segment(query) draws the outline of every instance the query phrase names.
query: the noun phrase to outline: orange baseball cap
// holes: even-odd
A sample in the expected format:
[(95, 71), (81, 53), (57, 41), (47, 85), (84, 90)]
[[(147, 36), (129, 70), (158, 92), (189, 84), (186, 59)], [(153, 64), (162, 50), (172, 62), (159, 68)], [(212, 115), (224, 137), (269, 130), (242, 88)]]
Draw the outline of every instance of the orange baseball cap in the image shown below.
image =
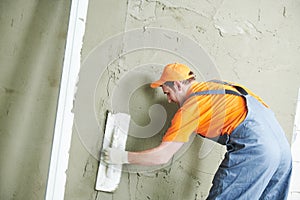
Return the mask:
[(165, 82), (170, 81), (179, 81), (188, 79), (194, 77), (194, 75), (189, 73), (191, 72), (191, 71), (189, 67), (183, 64), (177, 63), (172, 63), (167, 65), (166, 65), (160, 78), (160, 79), (154, 82), (149, 85), (153, 88), (156, 88), (164, 84)]

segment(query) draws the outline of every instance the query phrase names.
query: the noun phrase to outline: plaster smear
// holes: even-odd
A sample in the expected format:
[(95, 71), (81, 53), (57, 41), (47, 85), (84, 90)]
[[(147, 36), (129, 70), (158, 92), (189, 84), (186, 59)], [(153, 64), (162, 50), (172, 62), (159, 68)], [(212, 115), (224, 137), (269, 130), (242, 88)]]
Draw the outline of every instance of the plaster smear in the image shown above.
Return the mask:
[[(218, 30), (220, 37), (227, 36), (232, 36), (243, 35), (247, 37), (253, 37), (257, 39), (261, 37), (262, 33), (255, 25), (259, 19), (260, 12), (259, 7), (259, 3), (255, 1), (247, 3), (246, 7), (257, 9), (257, 11), (250, 14), (245, 9), (245, 5), (240, 2), (235, 2), (223, 1), (223, 6), (219, 7), (212, 18), (214, 23), (214, 27)], [(233, 6), (236, 9), (233, 11), (227, 7)]]
[(215, 19), (215, 23), (214, 25), (216, 29), (218, 29), (220, 36), (229, 35), (233, 36), (242, 35), (246, 35), (257, 38), (261, 35), (261, 33), (252, 23), (248, 21), (240, 22), (232, 22), (231, 20), (225, 21), (226, 20), (221, 21), (220, 19)]

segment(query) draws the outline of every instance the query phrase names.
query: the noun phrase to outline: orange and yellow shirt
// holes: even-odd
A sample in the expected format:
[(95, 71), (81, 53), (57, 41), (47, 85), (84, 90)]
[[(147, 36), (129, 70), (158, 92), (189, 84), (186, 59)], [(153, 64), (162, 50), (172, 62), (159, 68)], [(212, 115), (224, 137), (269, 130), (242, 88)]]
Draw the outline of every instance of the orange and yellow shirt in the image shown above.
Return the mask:
[[(194, 132), (205, 137), (211, 138), (226, 134), (231, 134), (234, 129), (244, 120), (247, 114), (247, 108), (245, 100), (242, 96), (240, 96), (229, 94), (223, 94), (219, 95), (201, 95), (188, 98), (175, 114), (172, 120), (171, 124), (162, 140), (165, 142), (171, 141), (180, 142), (187, 142), (191, 134)], [(192, 84), (187, 94), (187, 98), (192, 93), (211, 90), (229, 89), (238, 92), (233, 86), (220, 84), (212, 82), (203, 82), (199, 83), (197, 82)], [(259, 97), (243, 86), (238, 84), (232, 84), (244, 88), (248, 93), (248, 94), (253, 96), (267, 107), (267, 106)]]

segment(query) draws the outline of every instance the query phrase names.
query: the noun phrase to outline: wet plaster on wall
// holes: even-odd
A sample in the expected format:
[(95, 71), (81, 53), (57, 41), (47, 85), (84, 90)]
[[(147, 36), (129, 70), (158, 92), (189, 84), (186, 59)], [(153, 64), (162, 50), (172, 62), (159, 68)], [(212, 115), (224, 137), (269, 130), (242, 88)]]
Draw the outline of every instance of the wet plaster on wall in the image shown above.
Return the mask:
[[(164, 29), (170, 29), (186, 35), (204, 48), (216, 64), (221, 78), (245, 84), (268, 102), (286, 131), (287, 137), (291, 138), (297, 91), (300, 84), (299, 54), (300, 48), (300, 41), (297, 37), (300, 33), (300, 28), (297, 24), (300, 18), (299, 9), (299, 2), (279, 0), (275, 1), (242, 1), (238, 0), (232, 1), (221, 0), (217, 1), (175, 1), (131, 0), (121, 3), (117, 1), (105, 1), (99, 2), (91, 0), (90, 2), (82, 58), (87, 57), (88, 52), (101, 42), (120, 32), (140, 28), (156, 27)], [(198, 159), (199, 149), (203, 143), (203, 139), (197, 137), (188, 149), (169, 164), (160, 168), (146, 168), (136, 167), (136, 171), (129, 167), (124, 169), (131, 170), (131, 173), (123, 172), (119, 187), (113, 194), (94, 191), (94, 187), (97, 171), (98, 161), (89, 154), (74, 129), (72, 144), (65, 199), (176, 199), (205, 199), (208, 193), (214, 173), (223, 157), (224, 148), (218, 145), (203, 159)], [(95, 107), (100, 126), (104, 128), (106, 115), (106, 111), (112, 109), (110, 99), (113, 95), (113, 89), (117, 87), (123, 76), (134, 67), (149, 63), (156, 63), (165, 64), (169, 62), (185, 60), (175, 55), (166, 54), (166, 52), (144, 50), (121, 56), (107, 67), (100, 80), (95, 93), (97, 101)], [(169, 112), (169, 121), (177, 108), (162, 103), (165, 99), (159, 91), (151, 92), (143, 86), (134, 93), (129, 104), (131, 114), (136, 123), (143, 125), (149, 123), (148, 110), (152, 100), (163, 104)], [(167, 125), (161, 132), (150, 138), (145, 139), (128, 137), (127, 150), (139, 150), (149, 148), (159, 144)], [(124, 104), (120, 98), (120, 105)]]
[[(206, 1), (200, 3), (191, 1), (183, 2), (155, 1), (130, 1), (132, 7), (127, 24), (129, 28), (144, 27), (159, 27), (177, 30), (189, 36), (201, 45), (204, 46), (209, 54), (218, 65), (222, 76), (227, 79), (243, 83), (252, 88), (267, 101), (272, 103), (276, 113), (282, 112), (279, 117), (284, 127), (287, 132), (292, 132), (291, 125), (285, 126), (292, 120), (296, 89), (288, 86), (298, 84), (299, 69), (297, 68), (299, 48), (299, 43), (296, 35), (299, 31), (298, 27), (291, 24), (296, 24), (299, 19), (299, 14), (295, 11), (299, 6), (297, 1), (285, 2), (287, 1), (277, 1), (274, 6), (271, 1), (257, 1), (248, 2), (242, 1), (216, 1), (212, 2)], [(290, 106), (283, 111), (275, 110), (282, 104), (282, 100), (273, 101), (277, 92), (270, 92), (266, 93), (264, 87), (259, 86), (264, 85), (274, 91), (280, 91), (285, 94), (293, 94), (294, 97), (285, 99)], [(289, 79), (292, 82), (282, 81), (278, 81), (278, 74), (282, 75), (283, 80)], [(153, 12), (143, 10), (151, 8)], [(154, 13), (151, 17), (146, 13)], [(267, 81), (265, 77), (269, 77)]]

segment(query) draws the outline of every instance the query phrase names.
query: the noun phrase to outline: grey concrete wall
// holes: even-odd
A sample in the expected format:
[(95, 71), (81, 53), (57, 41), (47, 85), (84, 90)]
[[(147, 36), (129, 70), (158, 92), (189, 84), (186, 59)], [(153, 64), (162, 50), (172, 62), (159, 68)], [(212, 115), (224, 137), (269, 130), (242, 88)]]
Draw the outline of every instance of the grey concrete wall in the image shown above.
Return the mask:
[[(107, 0), (98, 1), (90, 0), (87, 20), (87, 24), (82, 53), (82, 59), (87, 58), (89, 53), (100, 43), (108, 40), (116, 34), (138, 28), (146, 29), (150, 27), (173, 30), (190, 38), (205, 50), (217, 67), (220, 78), (241, 83), (245, 85), (263, 98), (275, 112), (286, 133), (289, 140), (291, 140), (297, 92), (300, 85), (300, 40), (298, 36), (300, 32), (300, 2), (295, 0), (286, 1), (282, 0), (251, 1), (241, 0), (221, 0), (211, 1), (201, 0), (179, 1), (157, 0), (131, 0), (127, 1)], [(65, 199), (116, 199), (205, 199), (208, 193), (214, 173), (223, 156), (224, 148), (216, 144), (207, 157), (198, 160), (198, 153), (203, 143), (202, 139), (196, 138), (188, 150), (171, 164), (162, 168), (152, 170), (145, 168), (137, 172), (124, 172), (118, 189), (113, 194), (94, 191), (98, 164), (98, 160), (89, 153), (89, 149), (82, 141), (82, 134), (75, 129), (73, 135)], [(162, 65), (176, 61), (183, 61), (178, 56), (158, 51), (145, 50), (124, 55), (110, 64), (99, 83), (96, 93), (95, 108), (101, 128), (104, 128), (106, 111), (112, 109), (110, 102), (112, 95), (111, 90), (117, 87), (121, 77), (134, 67), (149, 63), (154, 63)], [(152, 100), (158, 98), (161, 103), (165, 100), (159, 92), (152, 92), (146, 88), (136, 91), (129, 104), (130, 113), (135, 121), (143, 125), (149, 123), (148, 110)], [(147, 139), (128, 138), (127, 149), (132, 150), (138, 150), (158, 145), (163, 134), (163, 129), (159, 134)], [(174, 108), (162, 103), (170, 116), (175, 112)], [(108, 53), (114, 50), (107, 48)], [(120, 98), (120, 105), (124, 103)], [(103, 133), (98, 133), (101, 138)]]
[(60, 79), (64, 54), (70, 6), (70, 1), (62, 0), (56, 0), (52, 1), (42, 0), (38, 1), (34, 0), (25, 1), (17, 0), (13, 1), (7, 0), (1, 0), (0, 3), (0, 199), (44, 199), (46, 187), (48, 170), (55, 118)]

